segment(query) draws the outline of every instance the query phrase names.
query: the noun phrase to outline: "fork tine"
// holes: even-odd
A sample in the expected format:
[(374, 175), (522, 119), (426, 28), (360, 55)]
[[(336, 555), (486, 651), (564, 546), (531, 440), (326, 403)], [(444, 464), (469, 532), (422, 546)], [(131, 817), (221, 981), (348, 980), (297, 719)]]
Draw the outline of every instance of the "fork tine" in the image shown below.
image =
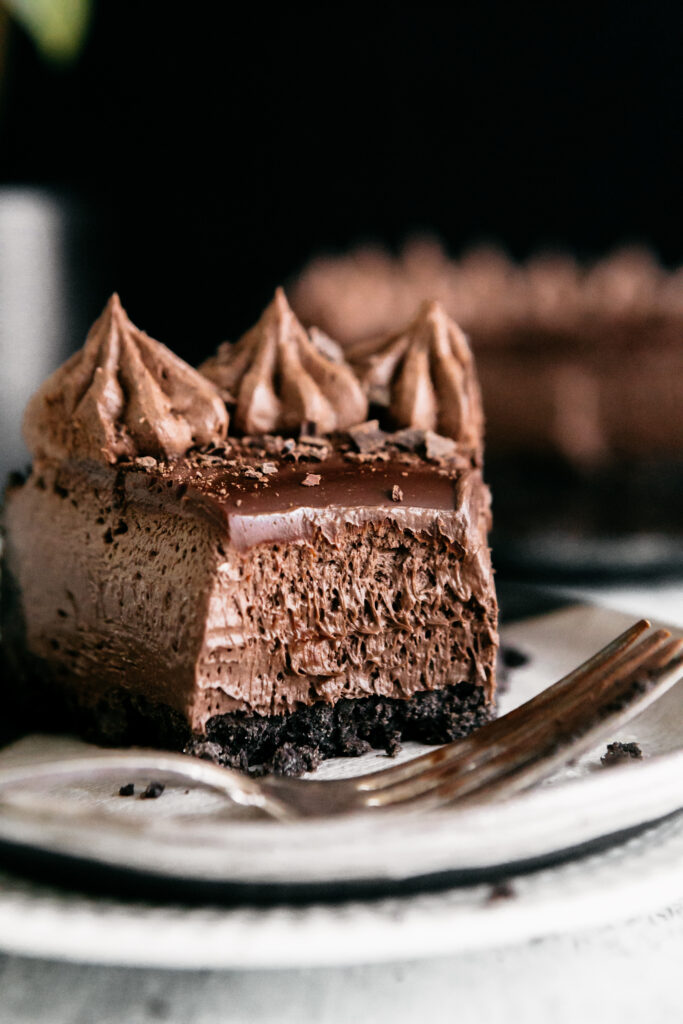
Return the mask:
[[(495, 785), (500, 780), (533, 765), (538, 766), (533, 778), (551, 774), (556, 763), (565, 762), (593, 744), (598, 730), (613, 729), (615, 717), (627, 720), (655, 698), (650, 695), (655, 682), (667, 671), (672, 681), (675, 674), (675, 652), (683, 646), (682, 641), (667, 641), (669, 634), (661, 629), (640, 643), (635, 650), (626, 652), (615, 666), (587, 676), (580, 687), (562, 693), (555, 703), (552, 715), (548, 716), (540, 702), (527, 713), (526, 721), (517, 722), (493, 743), (487, 743), (480, 729), (477, 736), (482, 738), (478, 756), (430, 766), (422, 773), (366, 796), (362, 803), (367, 806), (379, 806), (400, 803), (433, 800), (443, 803)], [(592, 711), (586, 714), (586, 697), (592, 686), (597, 691), (590, 694)], [(637, 685), (641, 679), (648, 680), (648, 686)], [(509, 721), (512, 716), (506, 716), (500, 723)]]
[(639, 620), (594, 655), (540, 694), (500, 719), (488, 723), (471, 735), (396, 766), (341, 781), (308, 780), (302, 785), (299, 780), (278, 776), (269, 776), (259, 781), (265, 791), (275, 799), (296, 804), (305, 815), (319, 813), (321, 806), (329, 813), (339, 813), (387, 802), (383, 799), (373, 800), (373, 795), (419, 778), (421, 788), (429, 788), (425, 783), (446, 768), (453, 772), (459, 767), (466, 771), (474, 765), (475, 760), (492, 756), (495, 744), (501, 736), (505, 738), (514, 727), (522, 731), (528, 727), (529, 713), (557, 701), (564, 692), (577, 686), (582, 687), (600, 670), (605, 670), (622, 656), (651, 626), (646, 620)]
[(381, 789), (394, 796), (398, 794), (401, 782), (423, 792), (436, 787), (442, 779), (459, 772), (463, 774), (481, 773), (488, 762), (496, 766), (501, 755), (516, 752), (524, 758), (543, 735), (554, 741), (555, 736), (569, 730), (572, 710), (585, 720), (587, 707), (595, 706), (600, 698), (604, 703), (606, 687), (611, 687), (610, 692), (630, 673), (665, 642), (668, 636), (667, 631), (658, 631), (620, 654), (618, 659), (576, 678), (573, 688), (563, 686), (555, 691), (552, 701), (546, 700), (548, 690), (496, 722), (496, 729), (485, 727), (472, 736), (469, 744), (455, 744), (451, 758), (426, 765), (422, 771)]
[[(668, 648), (663, 648), (641, 667), (648, 677), (648, 685), (640, 689), (634, 686), (629, 697), (625, 698), (618, 710), (597, 721), (568, 747), (563, 748), (550, 757), (538, 762), (529, 764), (489, 785), (485, 785), (471, 795), (472, 800), (481, 799), (483, 794), (488, 798), (509, 796), (524, 789), (547, 777), (563, 764), (573, 760), (595, 747), (608, 736), (612, 735), (663, 695), (673, 685), (680, 680), (683, 669), (683, 655), (669, 656), (661, 661)], [(683, 650), (683, 641), (673, 641), (668, 645), (672, 653)]]
[(456, 761), (463, 762), (469, 759), (474, 751), (489, 747), (502, 733), (506, 735), (514, 722), (524, 723), (532, 709), (554, 703), (560, 694), (580, 681), (591, 679), (596, 671), (605, 669), (619, 659), (650, 627), (648, 620), (640, 620), (617, 637), (597, 653), (541, 693), (500, 719), (488, 723), (471, 735), (404, 763), (380, 772), (370, 773), (357, 777), (354, 781), (357, 789), (365, 791), (384, 789), (403, 779), (407, 780), (429, 769)]

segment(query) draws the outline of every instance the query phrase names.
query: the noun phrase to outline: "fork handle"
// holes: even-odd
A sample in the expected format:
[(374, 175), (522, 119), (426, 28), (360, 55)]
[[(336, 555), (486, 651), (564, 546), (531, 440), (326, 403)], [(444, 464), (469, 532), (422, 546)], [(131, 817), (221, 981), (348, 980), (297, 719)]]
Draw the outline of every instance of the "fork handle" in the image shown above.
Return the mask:
[(3, 789), (25, 787), (38, 782), (59, 780), (66, 781), (92, 778), (114, 772), (168, 776), (217, 791), (239, 806), (256, 808), (279, 820), (291, 820), (292, 812), (275, 796), (265, 791), (256, 780), (236, 770), (214, 764), (208, 761), (183, 754), (141, 749), (131, 749), (102, 754), (81, 754), (54, 761), (4, 767), (0, 769), (0, 801)]

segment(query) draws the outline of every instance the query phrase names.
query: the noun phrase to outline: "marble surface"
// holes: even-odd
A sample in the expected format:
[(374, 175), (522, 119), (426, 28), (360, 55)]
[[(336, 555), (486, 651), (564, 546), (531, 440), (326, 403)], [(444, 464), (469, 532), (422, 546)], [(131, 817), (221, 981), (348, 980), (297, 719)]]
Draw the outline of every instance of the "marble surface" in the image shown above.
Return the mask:
[(5, 1024), (25, 1024), (48, 1021), (52, 1024), (144, 1024), (161, 1021), (171, 1024), (277, 1024), (347, 1024), (351, 1021), (380, 1021), (476, 1024), (546, 1023), (561, 1024), (673, 1024), (683, 1018), (683, 982), (680, 975), (683, 950), (683, 903), (628, 925), (570, 936), (560, 935), (517, 947), (408, 964), (278, 972), (210, 972), (184, 973), (91, 967), (0, 957), (0, 1020)]
[[(48, 1021), (52, 1024), (110, 1024), (165, 1021), (175, 1024), (212, 1024), (219, 1021), (255, 1024), (313, 1021), (319, 1024), (354, 1021), (451, 1021), (496, 1024), (510, 1021), (597, 1024), (674, 1022), (683, 1019), (683, 901), (650, 916), (591, 931), (563, 935), (563, 921), (557, 921), (557, 934), (515, 946), (403, 964), (263, 972), (181, 972), (84, 966), (0, 956), (0, 1023), (11, 1024)], [(667, 583), (660, 586), (577, 590), (577, 594), (627, 611), (683, 625), (683, 583)]]

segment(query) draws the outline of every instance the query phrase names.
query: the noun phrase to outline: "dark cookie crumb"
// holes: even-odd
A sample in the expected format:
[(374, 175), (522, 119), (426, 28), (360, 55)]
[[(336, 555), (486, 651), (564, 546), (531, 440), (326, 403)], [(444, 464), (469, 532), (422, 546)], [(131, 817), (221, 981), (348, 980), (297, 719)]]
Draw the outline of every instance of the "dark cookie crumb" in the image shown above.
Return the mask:
[(306, 772), (314, 770), (320, 763), (322, 759), (316, 748), (309, 746), (296, 747), (290, 743), (283, 743), (276, 751), (268, 766), (270, 770), (278, 774), (289, 775), (300, 775)]
[(610, 766), (621, 763), (624, 763), (634, 759), (642, 759), (643, 755), (642, 750), (638, 744), (634, 742), (626, 743), (614, 742), (607, 744), (606, 752), (601, 758), (601, 762), (603, 766)]
[(352, 699), (344, 698), (333, 705), (320, 703), (300, 708), (286, 715), (266, 717), (237, 711), (215, 716), (207, 722), (207, 737), (194, 737), (185, 748), (185, 752), (257, 775), (273, 772), (286, 775), (298, 775), (314, 769), (324, 759), (337, 756), (359, 756), (374, 748), (394, 755), (402, 742), (413, 740), (428, 744), (441, 744), (468, 734), (491, 718), (491, 708), (486, 704), (482, 687), (468, 682), (460, 682), (438, 691), (421, 691), (408, 700), (373, 696)]
[[(315, 767), (319, 759), (363, 753), (367, 748), (394, 753), (400, 743), (411, 741), (438, 745), (467, 735), (490, 720), (495, 712), (481, 685), (464, 680), (435, 691), (420, 691), (407, 699), (376, 696), (340, 699), (334, 706), (321, 701), (283, 715), (262, 716), (238, 711), (216, 715), (208, 721), (205, 734), (192, 736), (185, 718), (171, 708), (115, 688), (93, 708), (83, 708), (42, 681), (36, 665), (20, 692), (33, 695), (32, 709), (41, 708), (41, 717), (31, 722), (52, 730), (74, 731), (91, 741), (106, 746), (149, 746), (180, 751), (253, 774), (276, 770), (295, 775)], [(0, 742), (18, 738), (29, 715), (27, 707), (17, 702), (9, 721), (15, 723), (12, 729), (0, 718)], [(286, 744), (304, 752), (298, 764), (281, 748)], [(2, 582), (7, 587), (8, 577), (3, 574)]]
[(385, 752), (388, 757), (394, 757), (401, 751), (402, 747), (400, 740), (400, 733), (396, 732), (388, 735), (385, 741)]
[(195, 738), (188, 743), (184, 749), (184, 753), (201, 759), (215, 762), (219, 762), (222, 749), (219, 744), (206, 740)]
[(141, 795), (140, 799), (156, 799), (165, 791), (165, 785), (158, 781), (152, 781), (147, 787)]
[(530, 656), (518, 648), (511, 645), (503, 644), (501, 647), (501, 655), (504, 666), (511, 669), (522, 667), (530, 662)]
[(487, 902), (492, 903), (513, 898), (515, 895), (515, 890), (512, 884), (507, 880), (503, 880), (493, 884), (490, 889)]
[(133, 796), (135, 791), (134, 783), (129, 783), (120, 787), (119, 792), (119, 796), (126, 797)]

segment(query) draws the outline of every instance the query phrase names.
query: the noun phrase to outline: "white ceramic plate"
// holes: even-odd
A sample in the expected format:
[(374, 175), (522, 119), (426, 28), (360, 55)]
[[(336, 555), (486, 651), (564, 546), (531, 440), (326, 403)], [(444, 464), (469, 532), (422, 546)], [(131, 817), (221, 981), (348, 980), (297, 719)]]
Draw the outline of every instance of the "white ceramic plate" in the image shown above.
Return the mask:
[[(114, 963), (182, 967), (278, 967), (410, 958), (498, 944), (562, 928), (586, 926), (652, 909), (683, 896), (683, 817), (674, 813), (683, 806), (683, 684), (679, 684), (615, 740), (638, 740), (646, 759), (610, 771), (599, 766), (599, 750), (535, 790), (495, 806), (409, 816), (397, 813), (292, 825), (259, 820), (236, 811), (214, 794), (170, 786), (157, 801), (125, 800), (115, 795), (127, 778), (43, 791), (28, 798), (3, 793), (0, 808), (0, 839), (39, 853), (45, 865), (56, 852), (86, 881), (96, 864), (113, 889), (132, 877), (138, 886), (136, 899), (89, 897), (6, 874), (0, 878), (0, 947), (24, 954)], [(575, 605), (506, 626), (503, 638), (531, 656), (529, 664), (515, 671), (501, 710), (506, 711), (562, 674), (627, 626), (633, 618), (611, 610)], [(0, 754), (0, 762), (50, 756), (73, 748), (70, 742), (32, 737)], [(275, 896), (317, 892), (317, 901), (234, 908), (218, 902), (237, 883), (243, 903), (265, 902)], [(557, 863), (559, 852), (576, 850), (668, 815), (673, 816), (607, 848)], [(387, 763), (380, 753), (357, 760), (328, 762), (318, 773), (337, 777)], [(490, 882), (502, 873), (514, 877), (511, 894), (494, 899)], [(343, 892), (360, 887), (366, 898), (339, 902)], [(529, 866), (555, 859), (555, 865), (528, 873)], [(195, 896), (194, 906), (179, 904), (188, 894)], [(471, 884), (452, 886), (453, 877)], [(413, 744), (404, 757), (422, 749)], [(397, 895), (377, 897), (391, 888)]]

